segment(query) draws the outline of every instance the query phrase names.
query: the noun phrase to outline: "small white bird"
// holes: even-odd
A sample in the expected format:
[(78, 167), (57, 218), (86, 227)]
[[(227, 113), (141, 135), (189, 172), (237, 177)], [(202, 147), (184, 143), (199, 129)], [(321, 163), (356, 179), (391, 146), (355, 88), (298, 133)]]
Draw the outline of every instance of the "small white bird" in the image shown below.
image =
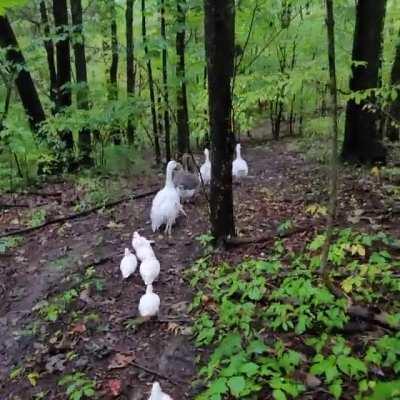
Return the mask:
[(151, 245), (152, 242), (139, 234), (139, 233), (135, 231), (133, 235), (132, 243), (132, 247), (133, 247), (136, 253), (137, 258), (141, 261), (142, 261), (147, 258), (155, 258), (155, 255)]
[(139, 311), (141, 317), (152, 317), (158, 314), (159, 310), (160, 303), (160, 299), (157, 294), (153, 293), (153, 289), (152, 285), (148, 285), (146, 289), (146, 293), (141, 296), (138, 307)]
[(241, 156), (241, 145), (237, 143), (236, 148), (236, 158), (233, 162), (232, 165), (232, 175), (237, 178), (242, 178), (247, 176), (248, 174), (248, 167), (247, 163)]
[(204, 151), (205, 158), (205, 162), (201, 165), (200, 170), (200, 177), (199, 175), (200, 182), (203, 181), (204, 185), (206, 185), (210, 184), (211, 178), (211, 163), (209, 157), (209, 150), (206, 148)]
[(140, 269), (140, 274), (145, 284), (146, 285), (150, 285), (158, 278), (160, 271), (160, 264), (157, 258), (155, 256), (150, 258), (146, 258), (141, 262)]
[(173, 181), (173, 171), (180, 165), (173, 160), (168, 163), (166, 171), (166, 179), (164, 188), (158, 192), (153, 200), (150, 217), (151, 217), (152, 227), (153, 232), (157, 231), (162, 225), (165, 225), (165, 231), (170, 237), (171, 233), (172, 227), (180, 213), (186, 215), (180, 202), (180, 195)]
[(122, 275), (123, 279), (127, 279), (130, 276), (136, 271), (137, 265), (137, 260), (135, 255), (127, 248), (125, 248), (125, 254), (123, 258), (120, 263), (120, 268)]
[(170, 396), (163, 392), (158, 382), (154, 382), (152, 388), (151, 395), (148, 400), (173, 400)]

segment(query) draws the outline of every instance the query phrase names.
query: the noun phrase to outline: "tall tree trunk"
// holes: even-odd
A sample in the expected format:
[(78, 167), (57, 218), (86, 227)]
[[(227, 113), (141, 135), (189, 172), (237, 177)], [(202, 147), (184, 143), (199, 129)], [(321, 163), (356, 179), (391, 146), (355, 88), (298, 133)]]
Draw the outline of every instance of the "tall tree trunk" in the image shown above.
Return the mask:
[[(127, 80), (127, 95), (129, 99), (134, 95), (135, 89), (135, 77), (134, 54), (134, 49), (133, 26), (133, 8), (134, 0), (126, 0), (126, 46)], [(127, 131), (127, 138), (130, 145), (134, 144), (135, 134), (135, 127), (132, 119), (131, 118), (128, 120)]]
[[(379, 72), (381, 64), (382, 42), (382, 36), (385, 14), (386, 0), (365, 0), (357, 2), (352, 60), (356, 62), (364, 61), (367, 65), (352, 65), (352, 77), (350, 81), (350, 90), (354, 92), (377, 88), (379, 84)], [(375, 101), (375, 96), (371, 95), (368, 99), (364, 99), (358, 104), (353, 100), (349, 100), (347, 104), (345, 136), (342, 151), (342, 157), (345, 161), (361, 163), (371, 163), (386, 160), (386, 150), (379, 139), (379, 115), (364, 108)]]
[(115, 2), (114, 0), (110, 0), (111, 33), (111, 49), (112, 57), (110, 71), (110, 98), (114, 100), (118, 99), (118, 68), (119, 58), (118, 45), (117, 28), (116, 13)]
[[(87, 70), (84, 38), (83, 31), (82, 5), (81, 0), (71, 0), (71, 11), (74, 35), (74, 43), (73, 45), (75, 60), (76, 77), (77, 81), (80, 86), (77, 92), (77, 104), (79, 109), (88, 110), (89, 108), (89, 93), (87, 75)], [(93, 165), (93, 161), (91, 157), (91, 132), (89, 128), (85, 127), (80, 130), (79, 135), (79, 144), (78, 142), (80, 165), (90, 166)]]
[[(70, 46), (70, 43), (68, 29), (68, 17), (67, 0), (53, 0), (53, 9), (54, 21), (56, 29), (56, 33), (60, 38), (56, 43), (57, 73), (57, 85), (56, 108), (56, 112), (62, 112), (64, 108), (69, 107), (72, 102), (71, 91), (68, 86), (71, 82)], [(72, 133), (70, 130), (66, 129), (60, 133), (61, 139), (64, 143), (67, 150), (72, 152), (74, 145)]]
[(331, 119), (332, 123), (331, 128), (331, 132), (332, 142), (331, 147), (332, 155), (331, 153), (330, 199), (327, 232), (323, 249), (321, 264), (321, 270), (324, 282), (331, 291), (336, 295), (336, 289), (333, 285), (330, 278), (330, 266), (328, 263), (328, 256), (333, 233), (335, 218), (336, 220), (337, 202), (338, 172), (337, 161), (338, 121), (338, 109), (337, 88), (336, 65), (335, 45), (334, 24), (333, 0), (326, 0), (326, 18), (328, 45), (329, 74), (330, 80), (329, 87), (330, 91)]
[(186, 85), (185, 62), (185, 42), (186, 30), (185, 26), (186, 22), (186, 0), (177, 0), (177, 20), (178, 30), (176, 34), (176, 51), (178, 59), (176, 70), (178, 80), (177, 101), (177, 141), (178, 153), (180, 157), (184, 153), (189, 152), (190, 148), (189, 123)]
[(217, 243), (221, 243), (224, 239), (235, 234), (233, 207), (232, 180), (232, 159), (235, 139), (232, 131), (231, 120), (232, 105), (231, 86), (231, 80), (233, 76), (234, 62), (234, 38), (235, 16), (235, 5), (234, 0), (205, 0), (204, 4), (205, 14), (205, 43), (207, 60), (210, 126), (211, 135), (212, 169), (213, 173), (211, 182), (210, 203), (212, 233)]
[(161, 0), (160, 8), (161, 24), (161, 36), (165, 44), (162, 51), (162, 64), (163, 86), (164, 110), (164, 120), (165, 142), (165, 153), (167, 163), (171, 158), (170, 132), (169, 102), (168, 81), (167, 58), (167, 41), (166, 34), (165, 11), (165, 0)]
[[(40, 124), (45, 121), (45, 114), (37, 91), (29, 71), (27, 70), (25, 60), (21, 51), (20, 51), (18, 43), (7, 16), (0, 16), (0, 47), (7, 48), (6, 55), (6, 60), (15, 67), (18, 72), (15, 81), (22, 103), (28, 118), (31, 129), (37, 134), (39, 134)], [(25, 68), (20, 68), (22, 66)]]
[(46, 52), (47, 59), (49, 72), (50, 88), (50, 98), (54, 103), (56, 100), (56, 96), (57, 76), (55, 63), (54, 56), (54, 46), (53, 41), (50, 37), (50, 28), (47, 11), (46, 2), (43, 0), (40, 3), (41, 23), (43, 27), (44, 35), (44, 45)]
[[(399, 133), (400, 129), (399, 125), (400, 121), (400, 89), (396, 89), (397, 96), (390, 106), (390, 114), (394, 121), (389, 120), (387, 126), (387, 134), (388, 138), (392, 141), (399, 141)], [(391, 73), (391, 85), (396, 86), (400, 85), (400, 34), (396, 48), (395, 58), (392, 66)]]
[(146, 25), (146, 13), (145, 0), (141, 0), (142, 22), (142, 35), (145, 53), (147, 61), (146, 63), (147, 67), (148, 81), (150, 97), (151, 107), (152, 122), (154, 142), (154, 146), (156, 162), (157, 164), (161, 164), (161, 154), (159, 140), (158, 130), (156, 109), (154, 87), (154, 83), (153, 78), (151, 61), (149, 57), (149, 54), (147, 42)]

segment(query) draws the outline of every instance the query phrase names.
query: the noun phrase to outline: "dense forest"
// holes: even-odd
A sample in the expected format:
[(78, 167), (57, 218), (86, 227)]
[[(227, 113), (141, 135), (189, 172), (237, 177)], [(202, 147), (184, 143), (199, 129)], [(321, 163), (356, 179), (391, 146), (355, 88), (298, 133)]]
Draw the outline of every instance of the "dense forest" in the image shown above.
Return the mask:
[(0, 0), (0, 336), (0, 399), (59, 399), (112, 398), (136, 400), (307, 399), (399, 399), (400, 391), (400, 2), (391, 0)]

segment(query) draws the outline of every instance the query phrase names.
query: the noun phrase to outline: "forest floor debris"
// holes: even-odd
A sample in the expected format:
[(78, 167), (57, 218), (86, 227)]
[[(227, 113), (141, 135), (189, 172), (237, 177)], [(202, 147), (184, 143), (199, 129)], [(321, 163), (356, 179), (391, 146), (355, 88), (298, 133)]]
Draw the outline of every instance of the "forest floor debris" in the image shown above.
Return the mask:
[[(153, 380), (160, 380), (164, 389), (175, 399), (192, 399), (199, 389), (190, 387), (196, 376), (196, 358), (208, 353), (194, 347), (192, 320), (189, 309), (195, 293), (184, 278), (184, 271), (201, 256), (208, 239), (208, 213), (204, 198), (200, 194), (195, 203), (184, 206), (189, 218), (181, 218), (173, 230), (172, 238), (152, 233), (148, 222), (151, 197), (124, 202), (108, 209), (101, 208), (77, 219), (43, 227), (20, 236), (0, 238), (0, 337), (0, 398), (5, 399), (65, 399), (68, 388), (74, 386), (89, 394), (95, 391), (102, 394), (103, 398), (147, 399)], [(245, 154), (250, 170), (250, 177), (242, 184), (234, 187), (238, 238), (242, 245), (213, 255), (213, 266), (223, 261), (235, 265), (247, 259), (266, 257), (274, 245), (271, 241), (250, 240), (275, 231), (287, 253), (301, 252), (324, 226), (326, 210), (325, 167), (305, 161), (299, 154), (288, 150), (287, 142), (269, 144), (245, 149)], [(399, 227), (392, 215), (392, 206), (385, 192), (385, 184), (378, 183), (367, 170), (351, 171), (343, 167), (339, 203), (339, 224), (374, 232), (383, 231), (398, 237)], [(4, 208), (0, 219), (0, 232), (39, 226), (45, 221), (77, 213), (85, 199), (85, 189), (69, 183), (48, 185), (43, 191), (21, 195), (17, 202), (30, 205), (30, 209), (15, 207)], [(137, 302), (145, 290), (138, 274), (125, 282), (120, 278), (119, 263), (125, 247), (130, 246), (131, 234), (137, 229), (156, 242), (155, 251), (161, 262), (161, 276), (155, 287), (162, 300), (160, 321), (137, 324), (136, 316)], [(162, 185), (162, 176), (152, 176), (136, 182), (134, 191), (130, 180), (122, 181), (119, 194), (124, 196)], [(309, 387), (304, 398), (330, 398), (321, 386), (320, 377), (312, 375), (304, 378)], [(278, 275), (265, 282), (272, 292), (283, 278)], [(301, 335), (286, 334), (280, 337), (301, 345)], [(0, 204), (14, 204), (10, 195), (0, 196)], [(264, 331), (267, 342), (276, 334)], [(215, 307), (210, 297), (207, 307)], [(60, 193), (56, 197), (45, 193)]]

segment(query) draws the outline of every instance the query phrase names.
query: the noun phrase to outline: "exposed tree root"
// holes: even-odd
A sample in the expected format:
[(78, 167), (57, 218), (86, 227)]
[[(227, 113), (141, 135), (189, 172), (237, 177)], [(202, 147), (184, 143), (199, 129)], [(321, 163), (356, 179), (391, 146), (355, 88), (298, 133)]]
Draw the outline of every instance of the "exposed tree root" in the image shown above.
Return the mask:
[(267, 242), (272, 241), (279, 238), (286, 238), (296, 234), (310, 230), (314, 225), (307, 225), (305, 226), (299, 226), (289, 230), (287, 232), (279, 234), (274, 230), (273, 232), (272, 230), (265, 234), (257, 237), (247, 237), (237, 238), (237, 237), (226, 239), (224, 244), (228, 248), (232, 247), (236, 247), (249, 244), (254, 244)]

